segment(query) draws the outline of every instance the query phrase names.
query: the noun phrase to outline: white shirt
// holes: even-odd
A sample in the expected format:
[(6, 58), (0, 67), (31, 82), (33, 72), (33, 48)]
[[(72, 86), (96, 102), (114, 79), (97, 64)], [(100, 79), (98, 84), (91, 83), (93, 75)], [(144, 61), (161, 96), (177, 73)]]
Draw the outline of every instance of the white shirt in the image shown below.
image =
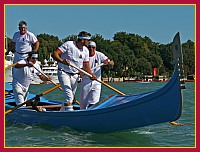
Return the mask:
[[(58, 48), (61, 52), (62, 53), (61, 56), (62, 59), (66, 59), (70, 60), (70, 63), (80, 68), (83, 68), (83, 62), (89, 62), (89, 49), (88, 51), (87, 47), (83, 46), (83, 47), (84, 48), (80, 49), (76, 46), (76, 42), (72, 41), (68, 41), (64, 43)], [(59, 62), (58, 64), (58, 68), (63, 70), (67, 72), (73, 73), (77, 73), (80, 72), (76, 69), (70, 66), (66, 65), (63, 64)]]
[[(89, 62), (91, 70), (92, 69), (97, 66), (104, 62), (107, 58), (108, 59), (109, 58), (102, 53), (98, 51), (95, 51), (95, 54), (93, 56), (89, 57)], [(101, 67), (99, 67), (91, 71), (94, 75), (97, 75), (95, 76), (99, 79), (101, 79)], [(83, 79), (88, 78), (90, 77), (87, 76), (83, 76)]]
[[(81, 88), (80, 103), (81, 101), (80, 107), (81, 105), (81, 109), (85, 109), (86, 108), (88, 104), (94, 104), (98, 102), (99, 102), (100, 95), (101, 89), (101, 83), (100, 83), (97, 81), (93, 81), (87, 76), (83, 76), (82, 79)], [(90, 66), (91, 70), (92, 69), (97, 66), (104, 62), (104, 61), (109, 58), (102, 53), (97, 51), (95, 51), (95, 54), (93, 56), (89, 57), (90, 61), (89, 60)], [(94, 75), (96, 75), (98, 79), (101, 79), (101, 67), (99, 67), (91, 71)]]
[[(34, 74), (38, 75), (39, 77), (40, 73), (33, 67), (26, 66), (23, 68), (14, 68), (13, 71), (13, 85), (17, 84), (18, 85), (19, 85), (24, 89), (28, 90), (28, 88), (33, 78)], [(27, 63), (26, 60), (21, 60), (17, 63), (21, 64), (25, 64)], [(41, 69), (39, 65), (40, 64), (35, 63), (34, 66), (41, 71)]]
[(34, 34), (28, 31), (27, 30), (26, 34), (22, 35), (21, 36), (20, 31), (19, 31), (15, 33), (13, 37), (12, 41), (16, 43), (16, 52), (20, 53), (24, 53), (31, 52), (32, 50), (32, 44), (36, 43), (38, 40)]

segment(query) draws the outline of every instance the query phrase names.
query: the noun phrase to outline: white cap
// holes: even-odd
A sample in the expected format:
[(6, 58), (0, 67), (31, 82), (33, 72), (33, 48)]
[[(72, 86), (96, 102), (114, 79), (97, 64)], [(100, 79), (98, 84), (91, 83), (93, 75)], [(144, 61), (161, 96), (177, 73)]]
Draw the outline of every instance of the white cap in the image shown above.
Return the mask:
[(92, 46), (96, 47), (96, 43), (92, 41), (93, 42), (89, 42), (88, 46)]

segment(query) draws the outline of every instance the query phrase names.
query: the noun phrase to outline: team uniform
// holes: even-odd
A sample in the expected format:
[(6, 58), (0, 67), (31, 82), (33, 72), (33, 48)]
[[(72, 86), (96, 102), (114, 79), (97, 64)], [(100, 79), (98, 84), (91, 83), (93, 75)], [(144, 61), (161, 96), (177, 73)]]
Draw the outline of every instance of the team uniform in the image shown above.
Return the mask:
[(16, 43), (16, 51), (14, 55), (14, 63), (18, 62), (20, 60), (24, 59), (28, 57), (28, 53), (32, 51), (32, 44), (35, 44), (38, 40), (34, 34), (28, 31), (27, 30), (26, 34), (22, 35), (21, 36), (20, 31), (19, 31), (15, 33), (13, 37), (12, 41)]
[[(25, 101), (28, 94), (28, 90), (31, 82), (33, 78), (34, 73), (35, 74), (39, 76), (42, 75), (33, 67), (26, 66), (22, 68), (15, 68), (15, 71), (13, 73), (13, 83), (12, 81), (13, 90), (16, 102), (17, 105), (23, 103)], [(27, 64), (27, 60), (21, 60), (17, 62), (20, 64)], [(39, 64), (34, 64), (35, 67), (41, 71)]]
[[(80, 106), (81, 109), (86, 109), (89, 104), (94, 104), (98, 102), (99, 102), (101, 89), (101, 83), (100, 83), (96, 81), (91, 80), (88, 76), (83, 76), (82, 79), (81, 86), (80, 103), (81, 103)], [(95, 55), (89, 58), (90, 67), (92, 70), (95, 66), (96, 67), (102, 63), (109, 58), (102, 53), (97, 51), (95, 51)], [(93, 74), (96, 75), (97, 79), (101, 79), (101, 67), (99, 67), (93, 70), (92, 71)]]
[[(58, 65), (58, 78), (64, 92), (65, 100), (65, 102), (70, 103), (72, 103), (74, 98), (74, 94), (75, 94), (77, 88), (78, 76), (79, 71), (71, 66), (65, 65), (59, 62)], [(74, 41), (68, 41), (64, 43), (57, 49), (63, 54), (61, 54), (61, 58), (70, 60), (70, 63), (80, 68), (83, 68), (83, 63), (85, 62), (89, 62), (89, 50), (84, 45), (82, 49), (80, 49), (76, 46), (76, 42)]]

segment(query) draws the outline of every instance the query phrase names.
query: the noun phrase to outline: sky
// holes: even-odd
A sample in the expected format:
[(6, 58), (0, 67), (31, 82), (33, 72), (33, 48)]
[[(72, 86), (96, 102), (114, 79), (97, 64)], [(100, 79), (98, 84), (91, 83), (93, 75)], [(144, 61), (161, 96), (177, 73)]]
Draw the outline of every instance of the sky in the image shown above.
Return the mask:
[(46, 33), (47, 34), (57, 36), (61, 40), (65, 38), (70, 35), (77, 35), (81, 31), (89, 31), (92, 35), (99, 34), (105, 39), (109, 40), (113, 40), (114, 35), (118, 32), (124, 32), (128, 33), (137, 34), (143, 37), (147, 36), (153, 41), (163, 44), (167, 44), (172, 42), (174, 35), (178, 32), (180, 32), (181, 42), (186, 42), (189, 40), (195, 41), (195, 5), (6, 5), (5, 14), (5, 31), (10, 39), (12, 38), (14, 33), (18, 30), (18, 24), (20, 20), (25, 20), (28, 25), (28, 30), (37, 35)]

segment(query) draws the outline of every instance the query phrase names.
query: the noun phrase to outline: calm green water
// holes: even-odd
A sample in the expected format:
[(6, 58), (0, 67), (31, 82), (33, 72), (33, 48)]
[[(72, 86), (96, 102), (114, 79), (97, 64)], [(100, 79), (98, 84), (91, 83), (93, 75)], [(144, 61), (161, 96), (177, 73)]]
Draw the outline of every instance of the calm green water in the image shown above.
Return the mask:
[[(195, 116), (194, 112), (195, 104), (195, 92), (194, 83), (186, 83), (186, 88), (188, 89), (183, 90), (183, 112), (181, 118), (177, 121), (180, 123), (185, 124), (185, 126), (173, 126), (168, 123), (157, 124), (140, 128), (117, 132), (101, 134), (103, 133), (79, 132), (66, 127), (54, 128), (50, 126), (44, 125), (39, 125), (31, 126), (23, 124), (6, 124), (5, 141), (6, 147), (48, 147), (66, 147), (70, 146), (75, 147), (83, 147), (87, 146), (94, 147), (156, 147), (162, 146), (163, 147), (191, 147), (195, 146)], [(159, 88), (165, 84), (164, 82), (153, 82), (148, 84), (136, 83), (129, 83), (110, 84), (115, 88), (126, 94), (135, 94), (152, 90)], [(34, 85), (36, 86), (31, 86), (30, 91), (31, 93), (38, 94), (52, 87), (54, 85)], [(49, 94), (44, 96), (45, 98), (63, 101), (63, 95), (61, 91), (57, 90)], [(107, 97), (112, 94), (117, 94), (109, 89), (103, 86), (101, 100), (105, 99)], [(79, 97), (77, 94), (76, 98), (79, 99)], [(79, 95), (79, 87), (77, 92)]]

